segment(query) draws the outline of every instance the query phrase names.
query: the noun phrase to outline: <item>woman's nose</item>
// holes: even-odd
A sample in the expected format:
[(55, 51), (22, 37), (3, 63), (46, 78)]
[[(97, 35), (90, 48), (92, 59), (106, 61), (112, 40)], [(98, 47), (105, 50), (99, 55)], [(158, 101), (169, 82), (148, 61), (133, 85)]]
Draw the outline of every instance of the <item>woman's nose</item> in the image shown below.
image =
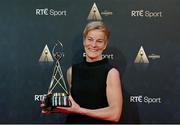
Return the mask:
[(96, 41), (93, 41), (92, 44), (93, 47), (96, 47)]

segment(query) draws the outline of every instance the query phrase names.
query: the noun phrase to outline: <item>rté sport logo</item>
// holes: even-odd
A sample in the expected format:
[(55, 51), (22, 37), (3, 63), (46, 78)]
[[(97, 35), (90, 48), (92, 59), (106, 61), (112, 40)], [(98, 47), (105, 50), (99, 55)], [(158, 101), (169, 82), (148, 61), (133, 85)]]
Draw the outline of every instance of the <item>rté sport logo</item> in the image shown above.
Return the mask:
[(35, 9), (35, 14), (38, 16), (49, 16), (47, 15), (54, 16), (67, 16), (67, 11), (65, 10), (57, 10), (46, 8), (37, 8), (39, 9)]
[(143, 17), (152, 18), (163, 17), (163, 15), (161, 11), (151, 11), (145, 10), (147, 11), (143, 10), (131, 10), (131, 17)]
[(162, 101), (160, 97), (151, 97), (139, 95), (137, 96), (130, 96), (130, 101), (129, 99), (130, 103), (144, 103), (151, 104), (158, 103), (162, 103)]

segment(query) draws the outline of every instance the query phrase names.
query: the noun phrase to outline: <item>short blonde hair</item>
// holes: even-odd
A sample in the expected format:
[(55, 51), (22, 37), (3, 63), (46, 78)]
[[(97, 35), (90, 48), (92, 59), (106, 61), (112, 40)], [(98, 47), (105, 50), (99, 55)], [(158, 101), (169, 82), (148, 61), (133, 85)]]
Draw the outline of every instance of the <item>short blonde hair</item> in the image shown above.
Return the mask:
[(108, 40), (110, 36), (110, 32), (106, 25), (101, 21), (93, 21), (89, 23), (88, 23), (85, 28), (83, 32), (83, 39), (85, 39), (89, 31), (93, 30), (98, 29), (105, 33), (106, 38), (107, 40), (105, 41), (109, 41)]

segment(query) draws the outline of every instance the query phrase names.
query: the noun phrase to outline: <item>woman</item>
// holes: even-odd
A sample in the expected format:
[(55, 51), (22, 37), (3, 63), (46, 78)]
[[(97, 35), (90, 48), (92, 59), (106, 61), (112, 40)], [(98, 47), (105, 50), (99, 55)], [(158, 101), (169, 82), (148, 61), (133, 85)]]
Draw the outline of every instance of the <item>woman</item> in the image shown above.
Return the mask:
[(120, 118), (122, 110), (122, 102), (123, 104), (120, 76), (119, 71), (109, 64), (107, 59), (103, 59), (102, 56), (103, 51), (107, 48), (108, 41), (110, 34), (106, 26), (102, 22), (98, 21), (94, 21), (87, 24), (84, 30), (83, 35), (83, 44), (86, 55), (86, 57), (83, 62), (74, 65), (68, 69), (67, 74), (68, 82), (70, 85), (71, 90), (71, 94), (69, 98), (72, 104), (71, 108), (58, 107), (53, 111), (58, 112), (64, 112), (69, 113), (67, 119), (67, 123), (105, 123), (118, 122)]

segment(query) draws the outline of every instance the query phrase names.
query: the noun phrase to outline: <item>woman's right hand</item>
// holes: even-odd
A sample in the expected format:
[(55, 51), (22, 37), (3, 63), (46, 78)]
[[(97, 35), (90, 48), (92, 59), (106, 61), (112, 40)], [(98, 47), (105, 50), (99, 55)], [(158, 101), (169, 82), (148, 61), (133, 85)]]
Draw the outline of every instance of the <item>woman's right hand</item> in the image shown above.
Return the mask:
[(45, 108), (45, 100), (41, 100), (40, 105), (41, 109), (41, 113), (45, 115), (47, 115), (51, 113), (51, 110), (49, 108)]

